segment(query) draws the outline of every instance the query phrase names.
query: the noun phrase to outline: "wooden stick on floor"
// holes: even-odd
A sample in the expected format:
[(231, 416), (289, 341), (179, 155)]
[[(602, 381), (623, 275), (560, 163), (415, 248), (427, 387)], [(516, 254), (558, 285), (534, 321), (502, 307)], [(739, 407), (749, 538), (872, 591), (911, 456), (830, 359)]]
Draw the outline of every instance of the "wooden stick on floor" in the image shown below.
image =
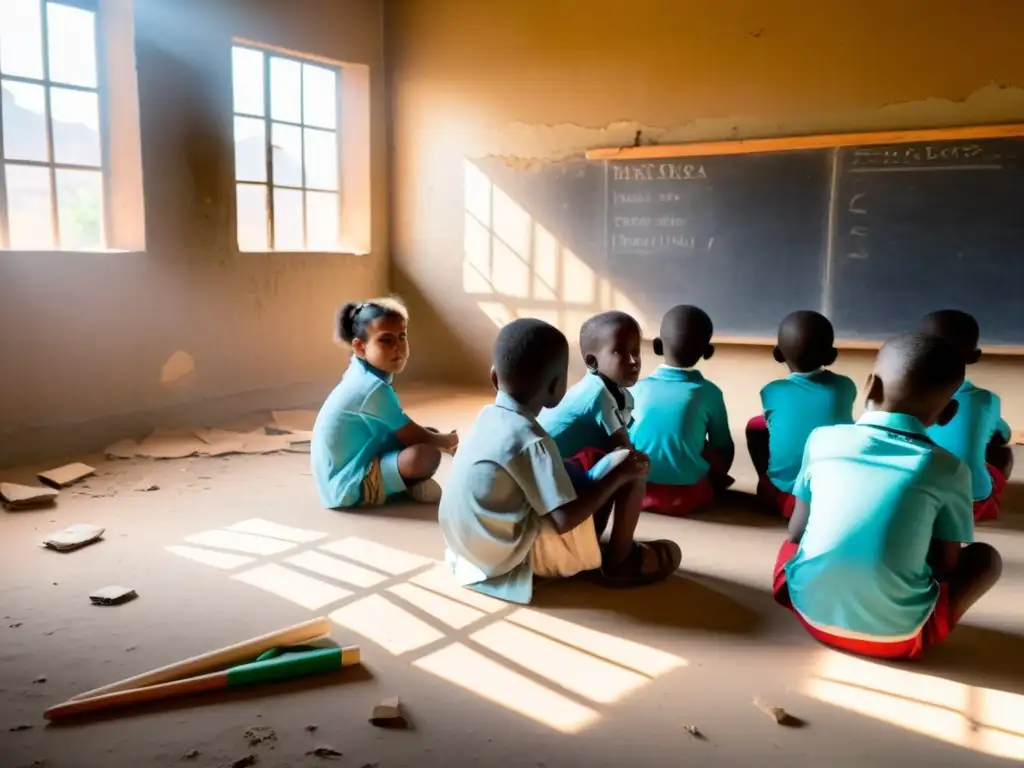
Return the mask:
[(76, 695), (68, 701), (75, 701), (95, 697), (100, 695), (155, 685), (212, 672), (231, 665), (252, 661), (261, 654), (274, 648), (301, 645), (327, 637), (331, 629), (331, 621), (326, 617), (320, 617), (302, 623), (196, 656)]
[(267, 660), (261, 660), (220, 671), (148, 686), (111, 692), (82, 699), (72, 699), (48, 709), (43, 715), (50, 720), (218, 690), (332, 672), (361, 663), (359, 646), (349, 646), (307, 650), (283, 654)]

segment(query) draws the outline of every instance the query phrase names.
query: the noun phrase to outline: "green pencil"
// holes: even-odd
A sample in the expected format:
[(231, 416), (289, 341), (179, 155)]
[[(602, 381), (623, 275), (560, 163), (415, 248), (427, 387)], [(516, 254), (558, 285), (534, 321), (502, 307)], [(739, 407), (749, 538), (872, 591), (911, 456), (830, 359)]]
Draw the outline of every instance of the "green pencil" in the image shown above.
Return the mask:
[(181, 680), (101, 695), (90, 698), (68, 701), (50, 708), (43, 715), (48, 719), (53, 719), (205, 692), (278, 681), (317, 674), (332, 672), (360, 663), (360, 652), (358, 646), (288, 649), (268, 651), (254, 661), (221, 671)]

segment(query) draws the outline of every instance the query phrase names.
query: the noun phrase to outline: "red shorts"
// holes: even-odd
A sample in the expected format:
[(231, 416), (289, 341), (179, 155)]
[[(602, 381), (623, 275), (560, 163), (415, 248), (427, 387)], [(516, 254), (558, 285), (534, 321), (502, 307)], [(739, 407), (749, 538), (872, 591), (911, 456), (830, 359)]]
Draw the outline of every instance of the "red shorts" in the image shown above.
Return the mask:
[(992, 489), (989, 496), (985, 499), (974, 502), (974, 518), (976, 522), (996, 519), (1000, 508), (1001, 497), (1007, 486), (1008, 481), (998, 469), (990, 464), (985, 464), (992, 481)]
[(597, 464), (608, 452), (594, 447), (587, 447), (565, 460), (565, 463), (573, 466), (585, 472), (587, 472)]
[(944, 641), (957, 623), (949, 599), (948, 585), (941, 582), (939, 596), (933, 611), (917, 636), (909, 639), (895, 642), (881, 642), (835, 636), (811, 626), (794, 608), (790, 600), (784, 567), (798, 551), (798, 545), (787, 540), (780, 549), (773, 574), (773, 596), (776, 602), (793, 612), (810, 635), (820, 642), (836, 649), (874, 658), (901, 660), (920, 658), (924, 650)]
[(751, 418), (748, 422), (746, 429), (749, 431), (768, 431), (768, 428), (765, 416), (761, 414)]
[(792, 494), (779, 490), (767, 476), (759, 476), (757, 491), (757, 497), (763, 504), (775, 511), (787, 520), (791, 517), (795, 507), (796, 499)]
[(677, 517), (686, 516), (714, 500), (715, 496), (714, 488), (709, 478), (705, 477), (695, 485), (671, 485), (651, 483), (647, 483), (642, 504), (642, 510)]

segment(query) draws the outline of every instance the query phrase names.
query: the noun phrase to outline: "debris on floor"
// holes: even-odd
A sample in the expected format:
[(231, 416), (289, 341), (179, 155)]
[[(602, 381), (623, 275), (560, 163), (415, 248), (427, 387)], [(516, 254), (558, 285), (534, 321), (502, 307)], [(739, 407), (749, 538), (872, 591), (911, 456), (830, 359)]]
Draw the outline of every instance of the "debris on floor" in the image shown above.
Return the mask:
[(683, 726), (687, 732), (693, 737), (700, 740), (706, 740), (706, 738), (697, 726), (690, 724)]
[(9, 730), (11, 732), (18, 732), (25, 731), (33, 729), (34, 725), (21, 723), (10, 727)]
[(398, 697), (391, 697), (381, 702), (374, 707), (369, 722), (377, 727), (397, 729), (404, 729), (408, 727), (408, 722), (402, 711), (402, 708)]
[(29, 486), (12, 483), (0, 483), (0, 501), (7, 510), (18, 511), (53, 506), (59, 494), (56, 489), (37, 486)]
[(135, 492), (151, 492), (160, 490), (160, 486), (158, 484), (147, 482), (149, 481), (144, 481), (135, 487)]
[(342, 753), (328, 746), (321, 746), (306, 752), (306, 756), (312, 756), (324, 759), (338, 759), (342, 757)]
[(117, 585), (111, 585), (93, 592), (89, 597), (93, 604), (104, 606), (113, 606), (122, 604), (134, 599), (137, 597), (137, 592), (133, 589)]
[(255, 726), (247, 729), (244, 733), (244, 737), (250, 746), (256, 746), (266, 742), (275, 741), (277, 738), (276, 733), (272, 728), (261, 726)]
[(23, 626), (22, 622), (16, 622), (9, 625), (9, 628), (15, 629), (20, 627)]
[(108, 447), (105, 452), (107, 458), (119, 458), (180, 459), (192, 457), (220, 457), (235, 454), (266, 454), (282, 452), (308, 452), (312, 432), (278, 428), (271, 424), (246, 432), (215, 428), (183, 429), (158, 428), (140, 442), (122, 440)]
[(199, 750), (194, 749), (187, 752), (183, 755), (183, 760), (194, 760), (198, 758), (201, 754)]
[(42, 472), (37, 475), (39, 481), (53, 488), (60, 489), (71, 485), (95, 474), (95, 468), (80, 462), (76, 462)]
[(249, 754), (230, 763), (224, 768), (248, 768), (254, 765), (258, 762), (258, 757), (254, 754)]
[(76, 550), (93, 543), (101, 539), (105, 531), (102, 527), (89, 524), (75, 524), (63, 530), (53, 534), (43, 541), (42, 546), (61, 552), (68, 552)]
[(305, 726), (305, 730), (310, 733), (314, 732), (318, 729), (318, 725), (314, 724), (310, 724)]
[(47, 677), (43, 675), (36, 677), (32, 682), (33, 682), (33, 684), (42, 684), (47, 682)]
[(775, 720), (777, 724), (790, 727), (802, 725), (802, 721), (788, 713), (784, 708), (774, 705), (759, 697), (753, 700), (755, 706), (767, 715)]

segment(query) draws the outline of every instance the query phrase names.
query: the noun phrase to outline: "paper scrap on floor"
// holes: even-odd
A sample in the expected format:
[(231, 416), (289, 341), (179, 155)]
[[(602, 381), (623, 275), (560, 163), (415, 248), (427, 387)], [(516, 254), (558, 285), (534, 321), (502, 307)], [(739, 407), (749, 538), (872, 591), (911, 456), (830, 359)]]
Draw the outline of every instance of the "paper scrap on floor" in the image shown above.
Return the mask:
[(50, 535), (42, 543), (43, 547), (62, 552), (69, 552), (83, 547), (101, 539), (105, 531), (104, 527), (88, 524), (75, 524), (63, 530)]

